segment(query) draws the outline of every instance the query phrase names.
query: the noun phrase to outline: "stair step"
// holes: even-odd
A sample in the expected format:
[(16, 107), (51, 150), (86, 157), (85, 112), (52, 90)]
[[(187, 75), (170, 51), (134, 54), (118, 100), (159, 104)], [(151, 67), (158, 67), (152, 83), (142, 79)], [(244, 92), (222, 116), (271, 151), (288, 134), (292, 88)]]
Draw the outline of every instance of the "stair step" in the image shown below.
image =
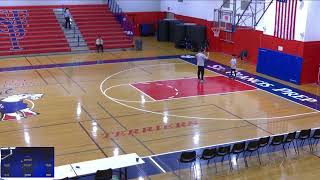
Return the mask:
[(114, 22), (104, 22), (100, 24), (95, 24), (81, 23), (77, 23), (77, 26), (82, 28), (82, 29), (86, 28), (90, 29), (95, 28), (101, 28), (116, 27), (121, 27), (121, 25), (116, 21), (112, 21)]
[[(47, 41), (51, 39), (64, 38), (62, 31), (61, 33), (57, 34), (47, 34), (49, 35), (45, 34), (33, 35), (23, 37), (22, 40), (27, 40), (42, 39), (46, 39)], [(0, 36), (0, 40), (3, 39), (8, 39), (10, 38), (3, 36), (5, 37)]]
[[(27, 45), (40, 44), (44, 44), (48, 42), (48, 40), (46, 39), (41, 39), (25, 40), (23, 39), (19, 41), (19, 44), (23, 46)], [(11, 42), (10, 40), (6, 40), (4, 41), (0, 41), (0, 47), (5, 46), (11, 46)], [(62, 38), (60, 39), (54, 39), (49, 42), (52, 43), (57, 44), (59, 43), (67, 41), (64, 39), (66, 38)]]
[[(24, 49), (40, 49), (46, 47), (46, 48), (63, 47), (67, 47), (66, 43), (64, 42), (55, 43), (47, 42), (49, 43), (37, 44), (20, 44), (20, 47)], [(0, 51), (6, 50), (10, 50), (11, 46), (11, 45), (7, 46), (2, 46), (0, 47)]]
[(96, 37), (98, 35), (102, 35), (103, 37), (116, 36), (125, 36), (125, 33), (122, 31), (110, 31), (112, 32), (108, 31), (102, 32), (96, 31), (98, 32), (93, 33), (95, 32), (89, 33), (82, 33), (83, 36), (94, 37)]
[(87, 47), (71, 47), (71, 51), (86, 51), (90, 49), (86, 46)]
[[(58, 9), (54, 9), (54, 13), (57, 20), (58, 21), (66, 39), (67, 39), (68, 44), (72, 51), (79, 50), (88, 50), (87, 44), (86, 43), (81, 34), (81, 32), (77, 26), (77, 24), (76, 23), (72, 23), (72, 29), (65, 29), (64, 26), (65, 22), (64, 17), (60, 9), (60, 13), (57, 11), (59, 11)], [(76, 21), (73, 17), (72, 11), (70, 11), (70, 13), (72, 21), (76, 22)], [(79, 43), (78, 41), (79, 39)], [(76, 50), (75, 48), (76, 46)]]
[(50, 48), (34, 49), (25, 50), (13, 51), (0, 51), (0, 56), (7, 56), (14, 55), (31, 54), (48, 53), (51, 52), (67, 52), (72, 50), (68, 47), (57, 47), (59, 48), (55, 47), (57, 48)]
[[(132, 48), (133, 46), (133, 44), (114, 44), (110, 45), (104, 45), (104, 49), (111, 49), (126, 48)], [(96, 50), (96, 47), (94, 46), (89, 46), (89, 49), (92, 50)]]
[(116, 21), (117, 23), (117, 19), (114, 17), (101, 17), (97, 18), (91, 17), (77, 17), (73, 16), (73, 19), (77, 22), (84, 22), (84, 21), (88, 23), (89, 22), (111, 22)]
[(104, 27), (110, 25), (117, 25), (121, 26), (120, 25), (116, 20), (112, 21), (95, 21), (93, 22), (95, 23), (91, 24), (88, 22), (79, 22), (75, 23), (77, 24), (77, 26), (81, 27), (79, 26), (84, 27)]
[(94, 50), (96, 49), (95, 44), (96, 39), (98, 34), (101, 34), (104, 41), (104, 48), (107, 49), (112, 48), (110, 49), (117, 48), (128, 48), (133, 46), (132, 41), (124, 34), (123, 29), (117, 20), (112, 12), (108, 9), (107, 5), (102, 5), (98, 8), (92, 7), (70, 7), (70, 11), (77, 27), (78, 27), (83, 37), (87, 44), (90, 49)]

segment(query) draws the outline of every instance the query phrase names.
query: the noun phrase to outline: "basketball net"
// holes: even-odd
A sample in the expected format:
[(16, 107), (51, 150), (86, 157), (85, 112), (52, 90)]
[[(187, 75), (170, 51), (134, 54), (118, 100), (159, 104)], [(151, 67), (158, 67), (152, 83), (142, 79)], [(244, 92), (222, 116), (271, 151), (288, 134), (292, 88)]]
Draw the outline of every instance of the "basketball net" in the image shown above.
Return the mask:
[(211, 29), (214, 34), (214, 37), (219, 37), (220, 31), (221, 30), (217, 27), (212, 27)]

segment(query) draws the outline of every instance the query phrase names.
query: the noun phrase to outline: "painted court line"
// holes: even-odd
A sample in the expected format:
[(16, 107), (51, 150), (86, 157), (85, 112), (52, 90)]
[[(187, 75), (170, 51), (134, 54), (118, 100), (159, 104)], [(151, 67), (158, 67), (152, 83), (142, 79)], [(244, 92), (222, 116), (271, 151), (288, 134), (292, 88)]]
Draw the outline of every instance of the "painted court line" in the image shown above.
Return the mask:
[[(147, 81), (135, 82), (132, 84), (138, 83), (145, 84), (154, 82), (159, 81), (169, 81), (178, 80), (193, 79), (198, 77), (178, 77), (176, 78), (162, 79), (158, 79)], [(185, 63), (170, 63), (166, 65), (174, 64), (178, 65), (180, 64), (184, 64), (188, 63), (188, 64), (190, 63), (186, 61), (182, 61)], [(224, 75), (218, 74), (215, 76), (204, 76), (204, 78), (211, 77), (215, 77), (222, 76)]]
[(160, 169), (163, 173), (167, 173), (166, 172), (153, 158), (149, 156), (148, 158)]
[[(311, 110), (318, 112), (320, 112), (319, 110), (315, 109), (300, 103), (294, 101), (289, 99), (276, 94), (263, 89), (258, 87), (257, 85), (255, 88), (259, 89), (265, 92), (281, 98), (296, 104), (299, 105), (303, 106)], [(223, 76), (228, 77), (228, 76), (219, 72), (217, 72), (209, 68), (205, 67), (208, 70), (215, 73), (219, 74)], [(255, 87), (250, 84), (246, 83), (245, 83), (241, 81), (240, 81), (237, 79), (234, 80), (237, 81), (241, 83), (243, 83), (249, 86), (253, 87)], [(197, 66), (191, 62), (187, 61), (188, 60), (180, 59), (183, 60), (185, 62), (186, 62), (193, 65), (193, 66)]]
[(10, 67), (4, 68), (0, 68), (0, 72), (20, 71), (31, 70), (45, 69), (56, 68), (71, 67), (86, 66), (90, 65), (109, 64), (127, 62), (136, 62), (150, 60), (158, 60), (173, 59), (177, 59), (180, 57), (176, 55), (173, 56), (157, 56), (153, 57), (137, 58), (118, 59), (114, 60), (107, 60), (87, 61), (84, 62), (82, 61), (73, 62), (52, 64), (38, 65), (24, 66)]
[[(118, 101), (107, 95), (105, 94), (106, 90), (103, 90), (102, 88), (105, 82), (107, 82), (107, 80), (119, 74), (129, 71), (133, 69), (137, 69), (139, 67), (135, 67), (137, 68), (128, 69), (121, 71), (118, 72), (111, 75), (102, 81), (100, 85), (100, 90), (103, 95), (114, 102), (119, 104), (125, 107), (140, 111), (150, 113), (159, 115), (164, 116), (164, 115), (173, 117), (188, 118), (206, 119), (217, 120), (229, 120), (239, 121), (238, 117), (237, 119), (218, 118), (210, 118), (200, 117), (186, 116), (180, 115), (168, 114), (152, 111), (135, 107)], [(241, 120), (249, 120), (247, 121), (254, 120), (263, 120), (276, 119), (280, 119), (296, 117), (313, 114), (319, 113), (316, 111), (311, 112), (298, 114), (295, 114), (284, 116), (271, 117), (257, 118), (244, 118)], [(148, 65), (144, 67), (160, 66), (158, 65)], [(168, 63), (170, 64), (161, 64), (164, 65), (170, 65), (173, 63)]]
[(232, 80), (223, 76), (212, 76), (210, 77), (206, 77), (205, 82), (201, 82), (196, 78), (183, 79), (169, 80), (159, 81), (155, 81), (148, 83), (137, 83), (131, 84), (135, 87), (139, 89), (153, 98), (153, 99), (158, 100), (177, 99), (183, 97), (195, 97), (205, 95), (209, 95), (222, 94), (230, 92), (236, 92), (249, 90), (256, 89), (256, 88), (237, 81)]
[[(166, 99), (156, 100), (156, 102), (166, 101), (177, 100), (191, 98), (199, 97), (214, 96), (226, 95), (231, 94), (238, 93), (247, 92), (261, 90), (259, 89), (254, 89), (252, 90), (247, 90), (237, 91), (222, 93), (209, 94), (201, 95), (190, 96), (184, 97), (180, 97), (174, 98), (176, 97), (170, 98), (170, 97)], [(118, 100), (122, 102), (127, 102), (124, 100), (115, 99), (118, 101)]]
[[(203, 149), (211, 147), (217, 147), (226, 145), (233, 144), (245, 141), (248, 141), (257, 140), (264, 137), (269, 137), (267, 136), (259, 136), (261, 137), (250, 138), (237, 141), (233, 141), (225, 143), (215, 144), (211, 145), (203, 146), (192, 148), (185, 149), (173, 151), (162, 153), (157, 154), (143, 157), (144, 158), (155, 157), (169, 154), (183, 152), (188, 151), (192, 151), (196, 150)], [(285, 135), (291, 132), (295, 132), (293, 131), (289, 131), (281, 133), (277, 134), (273, 134), (269, 136), (272, 137), (280, 135)], [(317, 129), (320, 129), (320, 127), (315, 127), (317, 128), (311, 128), (311, 131), (313, 131)], [(295, 131), (298, 133), (301, 131)]]
[(144, 92), (137, 88), (131, 84), (128, 85), (135, 89), (142, 94), (154, 101), (156, 101), (156, 100)]

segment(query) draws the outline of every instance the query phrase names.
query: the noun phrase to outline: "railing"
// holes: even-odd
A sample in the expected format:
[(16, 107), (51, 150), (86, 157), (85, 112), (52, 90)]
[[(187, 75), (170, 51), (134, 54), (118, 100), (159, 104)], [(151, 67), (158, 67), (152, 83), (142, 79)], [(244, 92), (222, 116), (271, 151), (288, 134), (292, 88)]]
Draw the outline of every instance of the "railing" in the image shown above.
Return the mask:
[(117, 3), (116, 0), (107, 0), (107, 5), (110, 10), (115, 16), (118, 21), (121, 25), (124, 30), (124, 31), (129, 38), (132, 39), (133, 37), (133, 25), (131, 21), (130, 21), (128, 17), (122, 10)]
[[(80, 45), (80, 37), (78, 33), (77, 32), (75, 24), (74, 19), (70, 17), (70, 21), (71, 21), (70, 23), (73, 30), (73, 38), (74, 38), (76, 39), (77, 37), (77, 47), (81, 46)], [(63, 5), (62, 4), (61, 17), (65, 18), (64, 17), (64, 11), (66, 7)], [(63, 23), (62, 25), (64, 25)]]

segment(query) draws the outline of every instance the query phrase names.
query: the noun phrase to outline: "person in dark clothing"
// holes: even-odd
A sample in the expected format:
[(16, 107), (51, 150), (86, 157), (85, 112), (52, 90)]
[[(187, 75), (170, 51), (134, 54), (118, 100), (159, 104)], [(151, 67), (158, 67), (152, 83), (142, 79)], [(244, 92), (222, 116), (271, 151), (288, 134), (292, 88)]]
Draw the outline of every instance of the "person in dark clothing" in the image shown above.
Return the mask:
[(99, 51), (103, 52), (103, 40), (101, 35), (99, 35), (96, 40), (96, 45), (97, 51), (99, 54)]
[(209, 55), (208, 51), (206, 54), (208, 55), (205, 55), (205, 50), (199, 50), (199, 53), (196, 54), (197, 65), (198, 67), (198, 71), (197, 76), (198, 74), (198, 80), (201, 82), (205, 81), (204, 80), (204, 75), (205, 63), (209, 56)]
[(67, 30), (68, 26), (70, 30), (71, 29), (71, 25), (70, 16), (69, 8), (66, 8), (64, 12), (65, 23), (65, 27)]

